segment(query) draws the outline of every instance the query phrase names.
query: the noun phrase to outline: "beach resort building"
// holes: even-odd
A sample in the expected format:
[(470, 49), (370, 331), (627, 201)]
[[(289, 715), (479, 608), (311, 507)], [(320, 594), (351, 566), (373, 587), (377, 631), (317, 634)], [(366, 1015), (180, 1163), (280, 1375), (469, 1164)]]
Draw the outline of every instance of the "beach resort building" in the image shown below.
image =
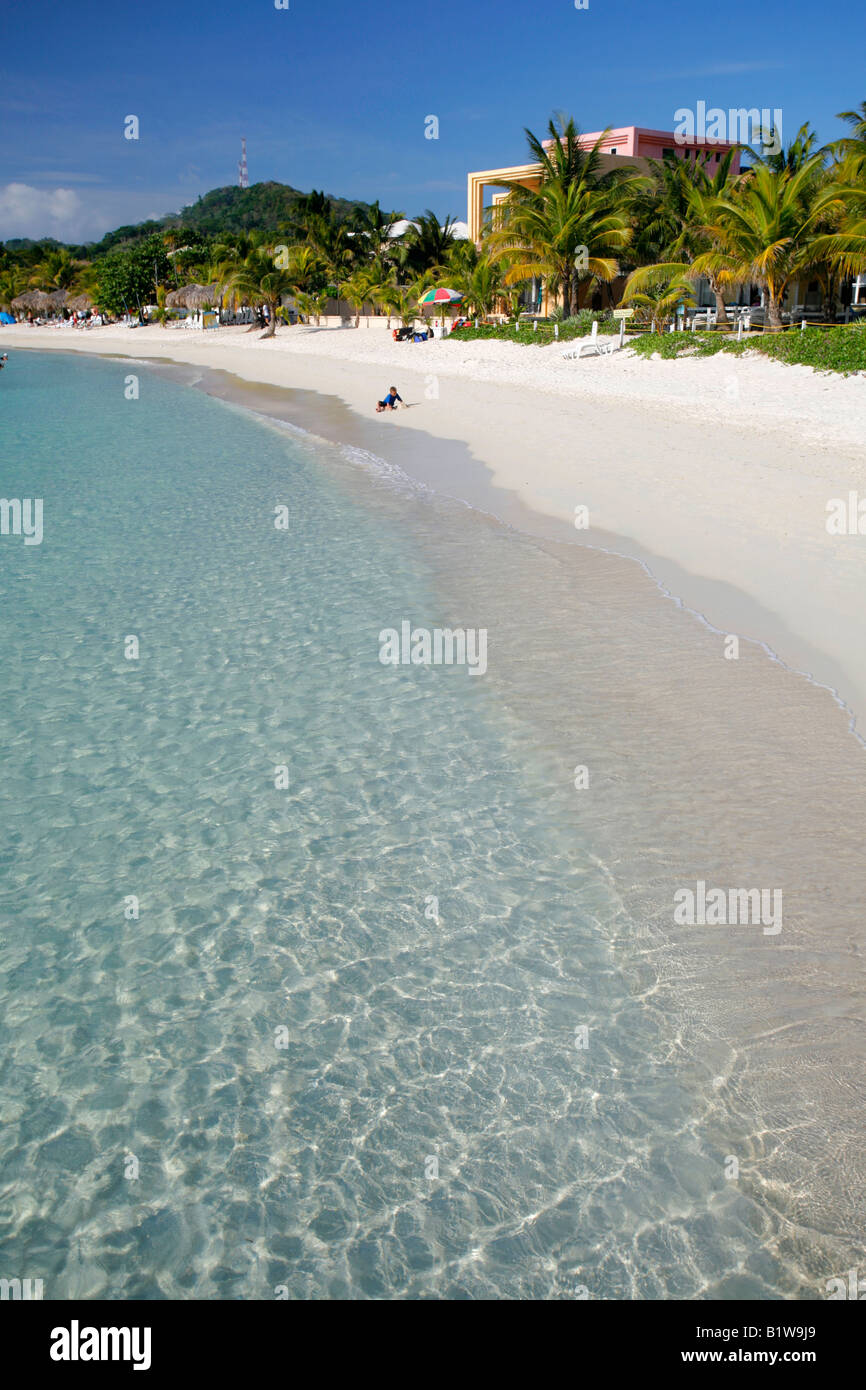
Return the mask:
[[(716, 163), (731, 146), (730, 142), (719, 141), (713, 142), (695, 140), (679, 143), (683, 139), (672, 132), (632, 126), (581, 134), (579, 138), (581, 148), (589, 150), (604, 136), (600, 149), (603, 168), (607, 170), (626, 163), (645, 172), (649, 169), (647, 160), (677, 157), (695, 160), (700, 153)], [(535, 189), (541, 182), (541, 165), (531, 163), (468, 173), (467, 222), (470, 236), (476, 243), (480, 242), (484, 221), (486, 189), (493, 190), (490, 205), (494, 207), (507, 196), (507, 186), (516, 183)], [(739, 172), (739, 154), (737, 150), (732, 161), (732, 173)]]
[[(629, 164), (643, 172), (649, 171), (649, 160), (679, 158), (694, 161), (700, 156), (708, 159), (711, 169), (732, 146), (732, 142), (697, 137), (688, 139), (680, 133), (636, 126), (626, 126), (579, 135), (579, 145), (589, 150), (601, 139), (601, 158), (604, 171)], [(509, 185), (517, 184), (536, 189), (541, 183), (541, 165), (534, 163), (473, 171), (468, 174), (466, 223), (469, 237), (479, 245), (486, 224), (496, 207), (507, 197)], [(822, 292), (818, 281), (793, 284), (786, 295), (785, 311), (796, 315), (818, 315), (822, 306)], [(622, 294), (626, 276), (622, 276), (605, 285), (589, 284), (581, 288), (580, 304), (603, 311), (617, 304)], [(527, 307), (543, 314), (550, 313), (554, 305), (543, 284), (534, 281), (528, 293)], [(698, 309), (715, 307), (715, 300), (706, 280), (699, 280), (694, 288)], [(749, 285), (732, 294), (730, 302), (746, 305), (762, 300), (760, 292)], [(730, 166), (732, 175), (741, 172), (740, 149), (736, 149)], [(866, 298), (865, 286), (860, 291), (860, 299)]]
[[(648, 173), (648, 161), (674, 157), (694, 161), (699, 155), (708, 159), (710, 163), (718, 162), (732, 146), (731, 142), (695, 138), (687, 140), (671, 131), (632, 126), (580, 134), (580, 147), (589, 151), (600, 140), (601, 163), (605, 171), (627, 164)], [(479, 245), (484, 227), (492, 212), (508, 195), (508, 186), (517, 183), (529, 188), (537, 188), (541, 181), (541, 165), (530, 163), (468, 173), (467, 202), (468, 236)], [(607, 285), (588, 285), (581, 288), (580, 303), (602, 310), (618, 304), (625, 281), (624, 275)], [(535, 282), (530, 289), (529, 306), (546, 315), (554, 306), (542, 283)], [(698, 305), (715, 303), (707, 285), (702, 283), (697, 289)], [(737, 173), (740, 169), (740, 151), (735, 149), (730, 172)], [(491, 199), (486, 206), (488, 190)]]

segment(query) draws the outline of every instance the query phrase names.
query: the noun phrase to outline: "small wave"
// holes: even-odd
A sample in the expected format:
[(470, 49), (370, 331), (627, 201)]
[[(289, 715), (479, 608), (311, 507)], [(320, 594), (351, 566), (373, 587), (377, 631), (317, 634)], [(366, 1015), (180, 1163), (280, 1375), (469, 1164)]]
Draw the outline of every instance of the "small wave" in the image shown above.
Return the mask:
[(350, 463), (360, 467), (380, 480), (396, 486), (400, 491), (416, 494), (435, 495), (434, 490), (424, 483), (411, 477), (399, 465), (390, 462), (366, 449), (352, 445), (344, 444), (337, 446), (341, 455)]

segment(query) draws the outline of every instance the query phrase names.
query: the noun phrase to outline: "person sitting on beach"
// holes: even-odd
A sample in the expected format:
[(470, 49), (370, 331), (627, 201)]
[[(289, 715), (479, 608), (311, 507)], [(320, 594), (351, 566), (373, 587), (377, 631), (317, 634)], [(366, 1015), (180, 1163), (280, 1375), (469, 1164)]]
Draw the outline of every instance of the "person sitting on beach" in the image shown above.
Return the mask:
[(395, 410), (397, 402), (403, 403), (402, 398), (398, 395), (396, 386), (391, 386), (388, 393), (384, 399), (377, 402), (376, 408), (377, 414), (387, 409)]

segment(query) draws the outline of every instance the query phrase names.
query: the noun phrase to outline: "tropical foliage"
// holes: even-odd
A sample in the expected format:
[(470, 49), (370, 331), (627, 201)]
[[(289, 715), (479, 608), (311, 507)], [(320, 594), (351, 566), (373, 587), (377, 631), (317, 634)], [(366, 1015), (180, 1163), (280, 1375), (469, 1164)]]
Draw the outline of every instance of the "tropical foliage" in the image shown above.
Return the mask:
[(541, 170), (541, 183), (537, 189), (514, 183), (498, 208), (489, 237), (490, 254), (495, 261), (504, 265), (504, 284), (511, 286), (542, 278), (555, 295), (561, 295), (563, 312), (566, 317), (577, 307), (579, 284), (590, 281), (609, 282), (619, 273), (618, 256), (626, 249), (632, 234), (627, 215), (628, 193), (639, 181), (632, 169), (603, 172), (601, 150), (607, 131), (588, 152), (580, 148), (579, 133), (572, 119), (550, 120), (546, 142), (526, 130), (530, 154)]
[(272, 183), (213, 191), (178, 215), (118, 229), (93, 246), (64, 246), (52, 240), (0, 243), (0, 308), (39, 290), (61, 306), (65, 295), (87, 294), (103, 311), (118, 315), (157, 304), (160, 319), (173, 310), (170, 292), (192, 285), (197, 302), (251, 307), (270, 337), (287, 309), (316, 322), (338, 300), (345, 320), (372, 310), (412, 323), (423, 291), (435, 285), (459, 291), (462, 311), (474, 320), (509, 315), (511, 340), (539, 342), (549, 336), (523, 327), (521, 309), (536, 308), (544, 286), (549, 316), (572, 325), (579, 309), (603, 314), (621, 299), (657, 334), (694, 298), (699, 281), (708, 284), (724, 326), (725, 304), (749, 288), (762, 291), (768, 331), (780, 328), (787, 293), (796, 281), (818, 288), (827, 323), (834, 322), (850, 277), (866, 270), (866, 101), (839, 114), (847, 133), (822, 149), (811, 127), (803, 125), (788, 146), (771, 152), (742, 150), (748, 168), (732, 175), (733, 153), (714, 161), (667, 156), (638, 172), (626, 163), (618, 166), (603, 155), (604, 136), (585, 149), (573, 120), (562, 115), (550, 121), (543, 137), (526, 131), (530, 159), (540, 172), (530, 187), (515, 182), (494, 206), (479, 247), (456, 236), (454, 224), (426, 209), (407, 222), (402, 213)]

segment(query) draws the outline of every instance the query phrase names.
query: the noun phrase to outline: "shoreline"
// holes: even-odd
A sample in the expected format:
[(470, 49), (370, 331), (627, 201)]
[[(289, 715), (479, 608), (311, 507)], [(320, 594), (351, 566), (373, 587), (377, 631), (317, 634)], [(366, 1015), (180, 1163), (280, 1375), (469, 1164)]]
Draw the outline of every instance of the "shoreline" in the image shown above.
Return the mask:
[[(751, 358), (639, 363), (661, 383), (683, 380), (679, 368), (704, 380), (687, 413), (670, 400), (632, 399), (633, 377), (613, 375), (633, 357), (566, 364), (549, 349), (492, 343), (397, 345), (379, 329), (290, 329), (265, 342), (241, 329), (206, 335), (173, 329), (99, 329), (87, 334), (19, 325), (3, 337), (5, 349), (58, 350), (137, 360), (255, 413), (295, 425), (325, 440), (377, 456), (428, 488), (477, 508), (518, 531), (543, 539), (581, 544), (638, 562), (665, 595), (720, 635), (733, 634), (762, 646), (773, 660), (831, 692), (860, 741), (866, 707), (866, 643), (860, 596), (866, 580), (866, 545), (862, 536), (831, 537), (825, 530), (826, 502), (857, 488), (862, 448), (803, 446), (810, 429), (803, 413), (782, 431), (770, 413), (758, 411), (751, 428), (699, 429), (693, 413), (714, 414), (709, 402), (721, 375), (734, 380), (741, 403), (766, 378), (785, 374), (790, 408), (843, 394), (853, 403), (845, 424), (855, 431), (866, 421), (866, 381), (853, 377), (828, 384), (810, 370)], [(542, 398), (539, 384), (489, 380), (499, 358), (513, 376), (515, 353), (531, 377), (550, 375)], [(391, 416), (376, 416), (371, 407), (393, 378), (409, 407)], [(589, 507), (589, 529), (575, 530), (574, 508)], [(811, 394), (803, 396), (802, 374), (814, 379)], [(728, 380), (724, 405), (734, 405)]]

